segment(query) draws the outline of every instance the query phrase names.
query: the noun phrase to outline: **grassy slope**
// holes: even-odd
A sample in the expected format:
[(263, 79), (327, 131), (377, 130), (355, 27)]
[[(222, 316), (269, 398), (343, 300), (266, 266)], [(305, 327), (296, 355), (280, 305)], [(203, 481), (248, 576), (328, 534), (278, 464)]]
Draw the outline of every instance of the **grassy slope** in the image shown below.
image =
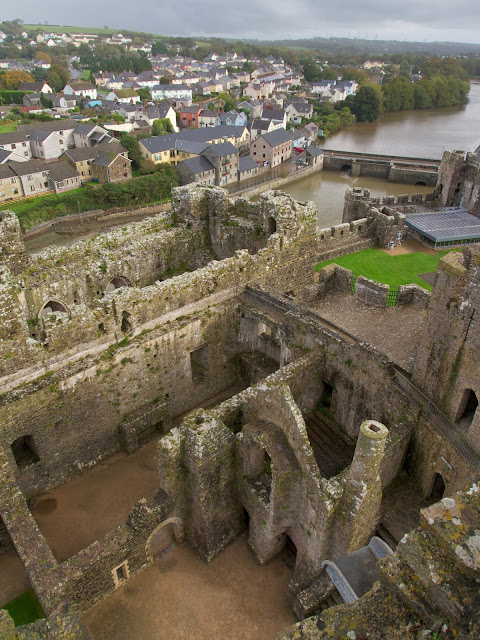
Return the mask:
[(14, 124), (0, 124), (0, 133), (12, 132), (17, 130), (17, 126)]
[(30, 623), (37, 619), (46, 617), (43, 610), (33, 590), (29, 590), (6, 604), (1, 608), (8, 610), (15, 623), (15, 626), (19, 626)]
[(446, 254), (449, 250), (438, 251), (433, 255), (421, 252), (395, 256), (387, 254), (379, 249), (368, 249), (340, 257), (319, 264), (315, 267), (317, 271), (328, 264), (335, 263), (352, 270), (355, 276), (362, 275), (378, 282), (390, 285), (395, 288), (403, 284), (416, 284), (428, 290), (432, 290), (431, 286), (417, 276), (419, 274), (434, 272), (441, 257)]

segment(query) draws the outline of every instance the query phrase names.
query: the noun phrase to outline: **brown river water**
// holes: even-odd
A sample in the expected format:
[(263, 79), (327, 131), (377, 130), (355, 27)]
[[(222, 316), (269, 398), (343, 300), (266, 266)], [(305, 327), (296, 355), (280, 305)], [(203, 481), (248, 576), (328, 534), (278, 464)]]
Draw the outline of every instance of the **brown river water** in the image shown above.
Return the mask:
[[(441, 158), (443, 151), (458, 149), (474, 151), (480, 143), (480, 84), (472, 83), (468, 104), (459, 106), (420, 111), (416, 110), (382, 114), (378, 121), (371, 123), (358, 123), (330, 136), (322, 146), (327, 149), (427, 158)], [(316, 202), (319, 213), (319, 227), (327, 227), (341, 222), (345, 190), (349, 187), (366, 187), (376, 196), (421, 193), (428, 193), (433, 188), (415, 185), (396, 184), (383, 179), (361, 177), (356, 178), (333, 171), (324, 171), (315, 175), (306, 177), (280, 188), (300, 201), (312, 200)]]

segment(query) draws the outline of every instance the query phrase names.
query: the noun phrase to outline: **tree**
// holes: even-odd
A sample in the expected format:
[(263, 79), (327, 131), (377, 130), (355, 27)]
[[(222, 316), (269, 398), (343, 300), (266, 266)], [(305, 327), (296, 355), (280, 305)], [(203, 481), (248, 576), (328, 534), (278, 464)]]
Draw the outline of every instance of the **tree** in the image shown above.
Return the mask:
[(44, 63), (50, 64), (51, 62), (51, 58), (49, 54), (43, 51), (37, 51), (35, 55), (35, 60), (40, 61), (40, 60), (46, 62)]
[(169, 133), (173, 133), (173, 129), (171, 121), (167, 118), (162, 119), (157, 119), (153, 121), (152, 128), (152, 136), (158, 136), (163, 135)]
[(143, 87), (139, 89), (138, 88), (137, 92), (141, 99), (141, 100), (146, 101), (150, 101), (152, 100), (150, 91), (148, 87)]
[(130, 160), (132, 160), (132, 168), (137, 170), (140, 166), (141, 159), (141, 154), (137, 138), (129, 134), (124, 133), (120, 137), (120, 141), (123, 146), (127, 149), (129, 156)]
[(35, 82), (33, 77), (30, 73), (23, 71), (19, 71), (14, 70), (6, 72), (2, 77), (2, 80), (7, 90), (17, 90), (19, 86), (22, 82)]
[(171, 75), (161, 76), (159, 83), (162, 84), (171, 84), (172, 82), (173, 78)]
[(50, 71), (54, 72), (60, 77), (62, 84), (62, 88), (69, 82), (70, 78), (70, 74), (67, 68), (59, 64), (52, 64), (50, 68)]
[(64, 88), (64, 84), (59, 76), (54, 70), (53, 72), (51, 68), (45, 76), (45, 81), (53, 90), (57, 92)]
[(356, 115), (358, 121), (367, 121), (372, 122), (378, 119), (380, 108), (380, 102), (376, 92), (372, 87), (367, 86), (363, 86), (355, 96), (348, 96), (345, 102), (355, 116)]
[(214, 109), (215, 111), (215, 104), (213, 102), (209, 102), (208, 105), (208, 109), (213, 111)]
[(163, 42), (159, 41), (154, 41), (152, 45), (152, 51), (151, 49), (152, 56), (156, 56), (160, 54), (168, 54), (168, 50), (166, 46)]

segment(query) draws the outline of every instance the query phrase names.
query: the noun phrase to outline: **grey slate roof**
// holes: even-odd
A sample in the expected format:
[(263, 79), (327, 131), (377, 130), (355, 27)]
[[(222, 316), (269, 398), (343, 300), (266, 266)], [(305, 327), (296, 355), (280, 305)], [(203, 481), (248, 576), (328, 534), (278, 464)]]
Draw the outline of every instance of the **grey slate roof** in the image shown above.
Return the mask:
[(16, 175), (16, 173), (12, 170), (10, 166), (6, 164), (0, 164), (0, 179), (5, 179), (13, 177), (17, 176)]
[(51, 131), (47, 131), (40, 129), (36, 130), (38, 131), (33, 132), (31, 136), (30, 135), (30, 140), (40, 142), (42, 142), (50, 136), (53, 132)]
[(198, 156), (184, 160), (179, 164), (184, 165), (194, 174), (198, 174), (207, 171), (214, 171), (215, 169), (214, 165), (204, 156)]
[(14, 131), (12, 132), (0, 133), (0, 146), (6, 144), (10, 144), (14, 143), (27, 141), (28, 139), (26, 134), (20, 131)]
[(239, 153), (238, 149), (230, 142), (223, 142), (225, 143), (209, 144), (208, 149), (212, 151), (217, 157), (221, 157), (225, 156)]
[(240, 138), (245, 130), (245, 127), (240, 127), (225, 125), (224, 126), (200, 128), (201, 129), (187, 129), (178, 133), (141, 139), (139, 143), (143, 145), (150, 153), (156, 153), (176, 148), (184, 148), (185, 142), (202, 142), (205, 144), (210, 141), (231, 137)]
[(59, 182), (69, 178), (80, 177), (80, 175), (76, 169), (67, 162), (59, 161), (58, 162), (48, 163), (47, 168), (49, 172), (49, 178), (55, 182)]
[(270, 121), (266, 120), (255, 120), (253, 121), (251, 129), (256, 130), (267, 131), (270, 125)]
[(79, 124), (74, 130), (74, 134), (84, 135), (88, 135), (94, 129), (96, 125), (88, 124)]
[(253, 169), (258, 167), (258, 166), (254, 159), (250, 156), (241, 156), (239, 159), (239, 172), (242, 172)]
[(49, 170), (49, 165), (43, 160), (33, 159), (25, 162), (13, 162), (9, 163), (10, 166), (15, 172), (18, 176), (21, 176), (47, 171)]
[(311, 156), (314, 157), (319, 156), (324, 154), (323, 150), (321, 148), (317, 147), (309, 146), (310, 147), (306, 147), (305, 151)]
[(262, 135), (261, 137), (272, 147), (277, 146), (284, 143), (288, 141), (292, 141), (293, 139), (291, 133), (282, 128), (278, 129)]
[(58, 120), (48, 121), (25, 125), (19, 125), (18, 130), (29, 135), (40, 129), (44, 131), (66, 131), (75, 129), (78, 125), (76, 121), (72, 119), (60, 119)]
[(264, 107), (262, 114), (262, 119), (273, 120), (277, 120), (284, 121), (285, 111), (283, 110), (265, 109)]

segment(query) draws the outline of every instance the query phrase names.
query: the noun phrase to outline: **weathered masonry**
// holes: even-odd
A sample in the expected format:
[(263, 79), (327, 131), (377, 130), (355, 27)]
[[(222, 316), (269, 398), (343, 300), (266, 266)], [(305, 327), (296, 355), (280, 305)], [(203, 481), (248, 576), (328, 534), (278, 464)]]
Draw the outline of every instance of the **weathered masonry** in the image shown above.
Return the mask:
[[(352, 297), (352, 273), (333, 266), (315, 276), (314, 265), (323, 260), (371, 246), (385, 247), (403, 231), (405, 216), (389, 207), (365, 205), (363, 218), (318, 231), (314, 203), (298, 203), (279, 191), (263, 193), (258, 202), (229, 199), (224, 189), (192, 186), (174, 189), (171, 211), (65, 248), (52, 248), (28, 257), (13, 212), (1, 212), (0, 323), (0, 553), (14, 546), (48, 618), (46, 622), (18, 631), (28, 637), (88, 637), (76, 617), (151, 564), (166, 529), (180, 542), (186, 539), (208, 563), (246, 529), (251, 549), (260, 563), (268, 562), (287, 546), (295, 557), (290, 586), (298, 619), (315, 616), (285, 637), (320, 638), (328, 619), (316, 616), (338, 595), (324, 568), (324, 561), (338, 562), (368, 546), (375, 532), (394, 547), (406, 532), (391, 526), (392, 487), (408, 478), (420, 498), (430, 504), (473, 483), (480, 469), (480, 414), (477, 410), (480, 376), (474, 364), (480, 333), (477, 318), (480, 248), (473, 246), (441, 260), (432, 295), (414, 286), (404, 288), (395, 307), (385, 307), (379, 283), (362, 282)], [(153, 501), (139, 500), (124, 523), (62, 562), (54, 556), (29, 509), (30, 499), (59, 486), (121, 450), (132, 454), (151, 436), (158, 438), (158, 487)], [(421, 536), (441, 536), (451, 511), (478, 528), (478, 494), (474, 490), (426, 511), (419, 530), (409, 537), (407, 568), (404, 543), (382, 563), (383, 580), (375, 592), (392, 620), (426, 629), (438, 612), (457, 633), (471, 633), (478, 608), (461, 596), (458, 607), (441, 609), (446, 596), (442, 586), (415, 586), (429, 552)], [(413, 358), (406, 358), (387, 341), (392, 326), (399, 329), (415, 316), (420, 341)], [(461, 543), (477, 561), (460, 556), (458, 581), (451, 571), (451, 588), (466, 589), (478, 577), (478, 554), (465, 531)], [(359, 326), (344, 327), (326, 312), (355, 305)], [(435, 547), (434, 561), (442, 571), (450, 556)], [(228, 398), (209, 409), (197, 408), (222, 392)], [(345, 604), (340, 615), (344, 629), (355, 612)], [(6, 638), (12, 633), (10, 619), (2, 616), (0, 629)], [(376, 339), (365, 340), (363, 332), (378, 322)], [(353, 607), (372, 607), (361, 598)], [(370, 637), (383, 638), (381, 626)]]
[(324, 169), (348, 172), (355, 177), (362, 177), (366, 176), (384, 178), (396, 183), (413, 184), (420, 184), (430, 186), (436, 186), (440, 162), (434, 159), (403, 157), (344, 151), (324, 150)]

